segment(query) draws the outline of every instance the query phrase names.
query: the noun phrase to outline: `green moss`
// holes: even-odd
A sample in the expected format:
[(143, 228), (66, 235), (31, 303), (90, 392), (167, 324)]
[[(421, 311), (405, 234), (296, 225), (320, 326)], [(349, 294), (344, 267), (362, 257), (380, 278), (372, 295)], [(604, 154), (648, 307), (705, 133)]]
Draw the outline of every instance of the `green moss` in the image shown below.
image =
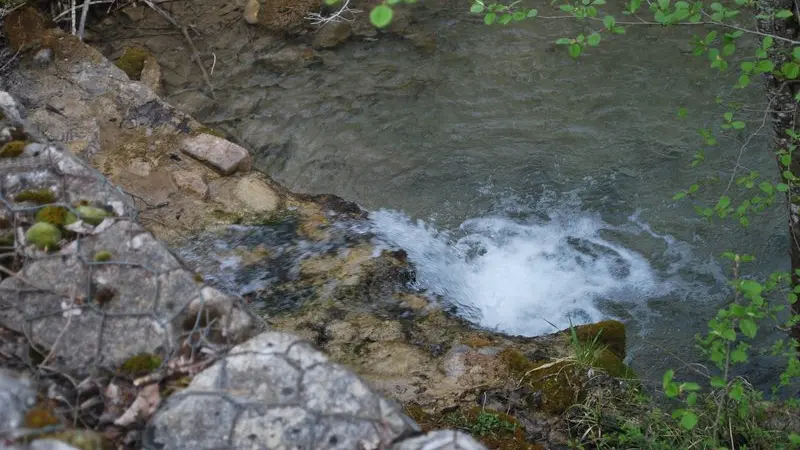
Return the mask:
[(108, 261), (112, 259), (112, 254), (110, 251), (106, 250), (101, 250), (95, 254), (94, 258), (93, 258), (95, 262), (103, 262)]
[(637, 378), (635, 372), (628, 366), (613, 352), (607, 348), (602, 350), (598, 353), (592, 366), (605, 372), (612, 376), (619, 378), (626, 378), (628, 379)]
[(204, 283), (204, 278), (202, 274), (200, 273), (195, 273), (193, 277), (194, 281), (199, 284), (200, 284)]
[[(626, 337), (625, 326), (620, 321), (609, 320), (591, 324), (576, 326), (575, 331), (578, 338), (582, 343), (593, 343), (597, 338), (596, 343), (607, 348), (620, 359), (624, 359), (626, 354)], [(565, 333), (569, 336), (569, 330)]]
[(56, 196), (51, 190), (47, 189), (40, 189), (38, 190), (28, 190), (18, 193), (15, 197), (15, 202), (30, 202), (38, 204), (45, 204), (52, 203), (56, 201)]
[(7, 158), (16, 157), (22, 154), (28, 142), (20, 140), (14, 140), (5, 144), (0, 151), (0, 158)]
[(36, 222), (44, 222), (59, 226), (69, 225), (77, 221), (76, 216), (70, 212), (66, 207), (50, 205), (39, 209), (36, 215)]
[(45, 222), (36, 222), (26, 233), (26, 240), (30, 243), (34, 244), (37, 248), (44, 250), (52, 250), (57, 248), (58, 244), (62, 237), (61, 232), (56, 226)]
[(79, 218), (85, 222), (92, 225), (97, 225), (101, 223), (105, 218), (111, 215), (104, 209), (91, 206), (79, 206), (76, 210)]
[(499, 353), (500, 358), (507, 366), (511, 376), (521, 381), (533, 391), (541, 394), (536, 407), (550, 414), (559, 415), (572, 405), (581, 400), (585, 394), (582, 388), (584, 380), (577, 366), (569, 361), (542, 363), (531, 361), (516, 349), (508, 348)]
[(54, 413), (52, 407), (42, 402), (40, 402), (26, 412), (24, 419), (24, 427), (32, 429), (39, 429), (58, 425), (61, 423)]
[(0, 248), (5, 247), (13, 247), (15, 242), (14, 235), (13, 231), (8, 231), (4, 232), (0, 232)]
[(139, 80), (144, 66), (144, 61), (149, 55), (148, 51), (140, 47), (132, 47), (126, 49), (124, 54), (115, 61), (115, 65), (124, 71), (131, 80)]
[(148, 353), (140, 353), (130, 358), (123, 363), (120, 369), (121, 372), (135, 376), (145, 375), (151, 373), (160, 367), (163, 361), (160, 356)]

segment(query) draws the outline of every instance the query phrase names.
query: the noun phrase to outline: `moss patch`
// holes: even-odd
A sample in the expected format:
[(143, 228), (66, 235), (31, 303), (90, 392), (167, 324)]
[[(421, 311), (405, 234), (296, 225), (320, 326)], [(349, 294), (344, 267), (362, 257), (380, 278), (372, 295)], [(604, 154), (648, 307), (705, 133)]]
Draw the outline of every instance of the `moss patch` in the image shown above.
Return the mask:
[(145, 60), (150, 54), (148, 51), (140, 47), (130, 47), (125, 50), (124, 54), (115, 61), (115, 65), (124, 71), (131, 80), (139, 80), (143, 69)]
[(51, 407), (45, 403), (40, 402), (26, 412), (24, 419), (24, 427), (32, 429), (39, 429), (59, 425), (60, 421), (54, 413)]
[[(625, 326), (620, 321), (609, 320), (591, 324), (576, 326), (575, 331), (579, 340), (584, 343), (592, 343), (597, 337), (597, 343), (603, 345), (616, 355), (619, 359), (624, 359), (626, 355), (626, 339)], [(569, 336), (569, 330), (565, 333)]]
[(40, 46), (43, 32), (46, 28), (46, 19), (34, 8), (29, 6), (12, 11), (4, 20), (4, 30), (10, 47), (15, 51), (23, 52)]
[(22, 154), (25, 148), (28, 143), (26, 141), (18, 140), (13, 140), (3, 145), (3, 146), (0, 150), (0, 158), (9, 158), (16, 157)]
[(110, 261), (112, 258), (112, 254), (110, 251), (106, 250), (102, 250), (98, 252), (97, 252), (93, 258), (95, 262), (103, 262)]
[(123, 363), (120, 369), (121, 372), (134, 376), (141, 376), (151, 373), (160, 367), (163, 361), (163, 360), (160, 356), (148, 353), (141, 353), (130, 358)]
[(13, 247), (15, 242), (14, 235), (13, 231), (5, 231), (0, 233), (0, 247)]
[(541, 393), (538, 400), (530, 399), (528, 402), (539, 403), (538, 408), (550, 414), (559, 415), (572, 405), (582, 400), (585, 395), (583, 388), (584, 377), (578, 367), (573, 363), (569, 361), (550, 362), (546, 363), (531, 361), (516, 349), (508, 348), (499, 353), (501, 361), (505, 362), (511, 375), (535, 392)]
[(29, 190), (23, 191), (15, 195), (15, 202), (30, 202), (38, 204), (45, 204), (52, 203), (56, 201), (56, 196), (51, 190), (47, 189), (41, 189), (37, 190)]
[(475, 336), (470, 336), (463, 340), (464, 344), (472, 348), (478, 349), (486, 347), (489, 347), (493, 345), (492, 341), (482, 336), (474, 335)]
[(54, 225), (43, 222), (37, 222), (26, 231), (26, 240), (41, 250), (54, 250), (58, 248), (58, 243), (61, 241), (62, 237), (61, 231)]
[(49, 223), (58, 226), (62, 226), (71, 224), (77, 221), (77, 219), (66, 207), (50, 205), (42, 208), (36, 213), (36, 221)]
[(637, 377), (634, 371), (628, 366), (613, 352), (607, 348), (600, 351), (596, 356), (593, 366), (594, 367), (603, 371), (614, 377), (620, 378), (633, 379)]

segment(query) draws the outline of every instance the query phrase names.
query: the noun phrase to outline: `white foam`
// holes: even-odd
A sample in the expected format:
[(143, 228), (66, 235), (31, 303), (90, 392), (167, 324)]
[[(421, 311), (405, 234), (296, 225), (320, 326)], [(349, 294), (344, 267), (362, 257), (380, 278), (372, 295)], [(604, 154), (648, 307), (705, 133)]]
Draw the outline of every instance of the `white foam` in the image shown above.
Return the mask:
[(421, 221), (414, 222), (400, 212), (381, 210), (370, 214), (373, 231), (381, 242), (406, 250), (417, 271), (417, 282), (419, 286), (457, 306), (461, 314), (484, 327), (494, 328), (508, 333), (532, 336), (553, 332), (557, 328), (566, 328), (571, 323), (602, 320), (601, 305), (604, 300), (640, 301), (664, 293), (667, 288), (643, 256), (602, 238), (599, 233), (602, 229), (620, 229), (605, 224), (599, 217), (584, 213), (551, 212), (549, 220), (522, 223), (498, 216), (471, 219), (463, 223), (457, 237)]

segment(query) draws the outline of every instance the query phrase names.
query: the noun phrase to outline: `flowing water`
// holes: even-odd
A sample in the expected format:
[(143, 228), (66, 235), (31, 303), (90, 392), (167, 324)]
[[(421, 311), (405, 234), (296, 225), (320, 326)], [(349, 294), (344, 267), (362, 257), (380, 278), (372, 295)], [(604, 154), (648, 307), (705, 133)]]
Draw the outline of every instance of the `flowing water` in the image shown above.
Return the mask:
[[(489, 29), (463, 10), (438, 12), (423, 20), (423, 29), (436, 35), (436, 49), (429, 54), (400, 39), (350, 43), (324, 56), (324, 63), (285, 75), (267, 73), (257, 65), (242, 68), (225, 80), (227, 104), (195, 112), (199, 119), (222, 126), (254, 150), (258, 166), (294, 191), (338, 194), (371, 210), (371, 226), (385, 245), (405, 248), (417, 268), (419, 286), (459, 307), (462, 314), (482, 326), (523, 335), (536, 335), (583, 321), (614, 317), (629, 324), (631, 364), (644, 375), (656, 377), (665, 367), (678, 365), (671, 354), (693, 361), (692, 339), (727, 296), (728, 269), (719, 254), (732, 247), (758, 256), (757, 271), (764, 272), (786, 266), (784, 222), (779, 210), (757, 219), (747, 231), (735, 224), (701, 221), (688, 201), (674, 202), (670, 196), (698, 180), (719, 177), (708, 189), (717, 196), (725, 190), (738, 157), (741, 174), (756, 169), (772, 179), (775, 171), (768, 144), (769, 124), (761, 129), (765, 101), (758, 86), (741, 93), (728, 88), (735, 80), (708, 68), (706, 60), (690, 55), (688, 41), (697, 28), (630, 27), (627, 35), (612, 38), (576, 61), (551, 44), (557, 38), (581, 30), (570, 21), (543, 21)], [(716, 126), (725, 108), (714, 101), (718, 95), (743, 101), (749, 132), (721, 134), (719, 145), (706, 150), (706, 162), (695, 169), (688, 165), (701, 143), (696, 131), (699, 126)], [(679, 106), (689, 109), (686, 121), (676, 117)]]

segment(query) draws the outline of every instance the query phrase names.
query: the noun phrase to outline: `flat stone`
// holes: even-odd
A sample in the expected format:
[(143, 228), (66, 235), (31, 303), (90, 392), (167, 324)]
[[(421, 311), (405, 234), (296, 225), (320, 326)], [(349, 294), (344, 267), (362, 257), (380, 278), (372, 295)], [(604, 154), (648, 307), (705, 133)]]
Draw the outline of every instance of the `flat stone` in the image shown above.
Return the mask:
[(234, 188), (234, 194), (238, 200), (245, 204), (248, 208), (257, 212), (268, 212), (277, 209), (280, 199), (279, 195), (264, 182), (256, 177), (247, 177), (240, 180)]
[(244, 9), (243, 16), (244, 20), (249, 24), (253, 25), (258, 23), (258, 14), (261, 6), (259, 0), (248, 0), (246, 4)]
[(209, 189), (204, 176), (202, 173), (191, 171), (181, 171), (172, 172), (171, 176), (174, 183), (179, 189), (193, 193), (197, 195), (202, 199), (206, 199), (208, 195)]
[(149, 176), (152, 170), (152, 165), (148, 162), (140, 158), (136, 158), (131, 161), (128, 166), (128, 172), (141, 177), (145, 177)]
[(181, 150), (185, 153), (203, 162), (224, 175), (230, 175), (237, 171), (246, 172), (250, 170), (251, 166), (251, 159), (248, 151), (242, 147), (224, 139), (208, 134), (202, 134), (185, 139), (181, 145)]
[(352, 29), (351, 25), (346, 22), (327, 23), (317, 31), (312, 43), (312, 46), (317, 49), (328, 49), (333, 48), (347, 41), (351, 35)]

